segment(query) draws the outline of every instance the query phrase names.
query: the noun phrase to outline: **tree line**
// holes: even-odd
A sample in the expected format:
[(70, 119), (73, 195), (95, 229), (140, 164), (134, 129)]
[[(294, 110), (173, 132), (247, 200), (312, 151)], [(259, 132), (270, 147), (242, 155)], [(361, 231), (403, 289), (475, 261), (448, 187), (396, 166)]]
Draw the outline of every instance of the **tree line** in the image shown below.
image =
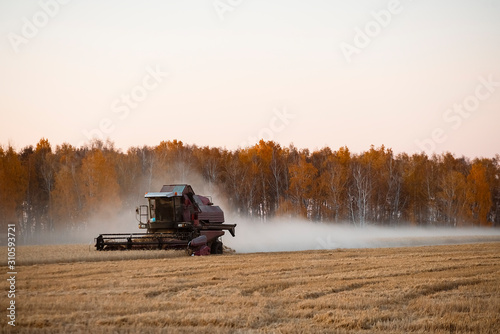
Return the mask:
[(264, 221), (274, 217), (300, 217), (317, 222), (339, 222), (362, 226), (367, 224), (388, 225), (407, 224), (441, 226), (500, 226), (500, 155), (492, 159), (457, 157), (450, 153), (429, 156), (424, 153), (409, 155), (405, 153), (397, 154), (383, 146), (352, 154), (346, 146), (333, 151), (329, 146), (313, 152), (293, 146), (284, 147), (272, 141), (261, 141), (256, 145), (235, 150), (187, 145), (180, 141), (163, 141), (157, 146), (132, 147), (125, 153), (115, 148), (113, 142), (97, 140), (78, 148), (68, 144), (53, 146), (43, 137), (35, 146), (30, 145), (17, 152), (11, 145), (0, 147), (0, 217), (3, 230), (9, 222), (15, 222), (25, 237), (53, 231), (77, 231), (84, 228), (93, 217), (111, 218), (122, 212), (132, 212), (138, 204), (142, 204), (145, 191), (159, 191), (162, 184), (173, 183), (202, 183), (210, 191), (225, 199), (223, 209), (244, 216), (254, 217)]

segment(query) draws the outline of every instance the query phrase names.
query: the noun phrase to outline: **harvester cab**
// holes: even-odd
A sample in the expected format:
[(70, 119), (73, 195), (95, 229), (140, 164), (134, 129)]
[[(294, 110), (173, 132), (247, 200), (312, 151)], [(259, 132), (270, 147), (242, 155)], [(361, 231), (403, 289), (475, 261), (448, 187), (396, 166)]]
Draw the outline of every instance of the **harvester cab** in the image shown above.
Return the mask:
[(144, 194), (149, 204), (136, 207), (136, 218), (139, 223), (139, 228), (146, 229), (148, 233), (140, 234), (136, 233), (128, 234), (101, 234), (96, 239), (96, 246), (97, 250), (131, 249), (150, 249), (154, 248), (165, 249), (173, 249), (186, 248), (195, 255), (221, 254), (223, 250), (221, 238), (227, 229), (234, 238), (236, 224), (224, 224), (224, 214), (220, 207), (214, 205), (209, 197), (196, 195), (190, 185), (184, 184), (176, 184), (174, 185), (164, 185), (159, 192), (151, 192)]

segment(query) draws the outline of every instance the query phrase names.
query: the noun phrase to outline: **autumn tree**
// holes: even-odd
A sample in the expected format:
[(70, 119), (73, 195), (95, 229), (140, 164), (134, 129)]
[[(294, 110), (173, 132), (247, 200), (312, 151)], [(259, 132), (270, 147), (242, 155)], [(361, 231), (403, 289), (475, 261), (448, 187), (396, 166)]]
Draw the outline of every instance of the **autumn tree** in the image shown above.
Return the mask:
[(387, 174), (387, 179), (386, 181), (388, 185), (385, 201), (386, 211), (388, 214), (387, 220), (390, 225), (393, 225), (401, 221), (402, 213), (407, 203), (407, 199), (403, 190), (404, 161), (399, 157), (393, 158), (392, 151), (386, 162)]
[(290, 176), (290, 186), (289, 193), (297, 207), (298, 214), (306, 217), (311, 218), (312, 214), (310, 211), (311, 202), (314, 196), (314, 181), (316, 177), (317, 171), (313, 164), (307, 161), (308, 152), (306, 151), (301, 154), (298, 162), (290, 166), (289, 170)]
[(370, 166), (359, 160), (359, 156), (351, 162), (352, 181), (348, 189), (349, 205), (351, 220), (355, 225), (357, 224), (362, 227), (366, 224), (373, 189), (370, 172)]
[(453, 170), (446, 173), (441, 173), (439, 183), (440, 190), (437, 194), (441, 209), (444, 214), (444, 224), (450, 226), (456, 226), (460, 223), (460, 219), (464, 214), (466, 195), (466, 178), (462, 173)]
[(171, 141), (162, 141), (154, 150), (155, 166), (153, 170), (155, 172), (156, 186), (163, 184), (167, 180), (172, 180), (173, 183), (178, 183), (187, 182), (193, 168), (192, 151), (189, 146), (184, 145), (182, 141), (175, 140)]
[(105, 157), (102, 149), (93, 149), (83, 158), (81, 168), (78, 175), (79, 185), (84, 201), (83, 208), (83, 212), (84, 216), (89, 218), (95, 215), (102, 215), (105, 217), (110, 217), (116, 214), (121, 205), (119, 193), (119, 186), (117, 180), (116, 171), (113, 165)]
[(369, 197), (369, 205), (367, 214), (367, 218), (372, 222), (387, 224), (393, 219), (397, 219), (400, 200), (402, 181), (402, 170), (395, 160), (391, 149), (386, 149), (383, 145), (376, 149), (372, 144), (371, 148), (360, 156), (360, 160), (367, 171), (370, 185), (372, 190)]
[(224, 188), (228, 197), (228, 200), (235, 212), (243, 215), (252, 214), (250, 205), (253, 201), (254, 190), (255, 186), (251, 179), (248, 160), (249, 160), (247, 152), (241, 150), (237, 150), (233, 152), (222, 155), (222, 177), (224, 180)]
[(280, 145), (272, 141), (266, 141), (262, 140), (257, 144), (242, 151), (243, 155), (241, 157), (245, 157), (250, 162), (250, 167), (248, 171), (255, 183), (253, 188), (254, 194), (254, 200), (252, 204), (263, 219), (268, 216), (273, 216), (280, 206), (280, 199), (286, 191), (288, 183), (287, 162), (287, 150), (282, 149)]
[(477, 224), (485, 225), (487, 222), (487, 216), (491, 208), (492, 204), (490, 188), (486, 178), (486, 168), (479, 162), (477, 162), (472, 165), (471, 170), (467, 178), (467, 190), (466, 195), (468, 208), (468, 212), (473, 221)]
[(128, 149), (127, 155), (133, 160), (138, 159), (140, 166), (140, 173), (141, 177), (137, 180), (138, 184), (136, 185), (140, 192), (143, 193), (152, 189), (153, 183), (153, 179), (156, 174), (155, 169), (158, 163), (155, 152), (154, 148), (146, 146), (140, 147), (142, 148), (136, 147)]
[(265, 197), (262, 180), (261, 162), (257, 154), (257, 150), (254, 146), (241, 151), (239, 155), (240, 160), (240, 164), (246, 168), (246, 179), (240, 188), (239, 191), (245, 200), (245, 206), (248, 210), (249, 215), (259, 217), (262, 219), (266, 218), (265, 208), (262, 207), (265, 202)]
[(424, 225), (428, 223), (429, 193), (429, 180), (428, 176), (430, 163), (426, 154), (422, 153), (423, 154), (415, 154), (408, 158), (403, 175), (403, 187), (408, 196), (409, 205), (406, 207), (405, 216), (410, 222), (416, 225)]
[(489, 174), (490, 176), (489, 181), (492, 191), (492, 195), (493, 203), (491, 211), (491, 219), (495, 227), (500, 227), (500, 155), (498, 154), (491, 160), (490, 169), (489, 167), (490, 172)]
[(215, 148), (211, 148), (206, 146), (202, 148), (194, 147), (193, 154), (196, 160), (196, 168), (200, 171), (203, 178), (208, 184), (209, 190), (212, 191), (215, 184), (219, 181), (221, 177), (222, 165), (223, 162), (222, 155), (226, 153), (222, 150)]
[[(137, 148), (129, 148), (126, 154), (116, 152), (111, 156), (108, 157), (107, 161), (115, 166), (117, 180), (119, 187), (120, 197), (124, 207), (133, 210), (137, 204), (143, 197), (145, 192), (150, 191), (149, 187), (145, 186), (143, 173), (145, 170), (150, 171), (148, 168), (143, 168), (145, 161), (142, 161), (145, 152)], [(110, 161), (111, 158), (114, 161)]]
[(51, 145), (47, 139), (43, 138), (37, 144), (35, 148), (32, 146), (25, 147), (20, 154), (20, 160), (26, 172), (27, 188), (23, 204), (23, 212), (24, 218), (21, 228), (25, 237), (30, 238), (34, 237), (39, 238), (43, 231), (50, 231), (53, 227), (53, 221), (50, 215), (50, 209), (52, 204), (51, 195), (54, 185), (54, 177), (57, 167), (57, 163), (53, 154)]
[(69, 144), (65, 143), (60, 146), (57, 146), (55, 156), (57, 157), (59, 167), (55, 177), (55, 181), (54, 188), (52, 192), (52, 198), (53, 204), (51, 207), (51, 215), (54, 221), (56, 231), (66, 231), (77, 227), (81, 216), (83, 205), (83, 200), (79, 185), (78, 177), (81, 160), (76, 149)]
[(10, 144), (5, 150), (0, 146), (0, 226), (3, 231), (8, 231), (6, 227), (8, 223), (12, 223), (19, 222), (22, 218), (22, 202), (23, 202), (27, 186), (27, 181), (26, 172), (21, 163), (16, 152)]
[(48, 203), (43, 211), (43, 216), (47, 215), (47, 224), (48, 222), (47, 230), (51, 231), (54, 227), (54, 223), (52, 218), (50, 215), (50, 211), (53, 203), (51, 194), (54, 184), (54, 176), (57, 168), (54, 154), (53, 154), (51, 145), (47, 139), (42, 138), (37, 145), (35, 150), (35, 154), (37, 157), (36, 163), (43, 197), (42, 201)]
[(37, 204), (40, 191), (39, 182), (35, 166), (35, 162), (34, 147), (31, 145), (22, 149), (19, 155), (20, 161), (26, 174), (26, 191), (23, 200), (22, 206), (23, 218), (19, 228), (24, 240), (27, 240), (32, 238), (34, 228), (37, 224), (38, 219), (37, 216), (39, 209)]
[(317, 188), (314, 194), (317, 205), (317, 220), (334, 221), (338, 221), (347, 216), (348, 212), (346, 208), (347, 188), (350, 177), (350, 153), (347, 147), (343, 147), (333, 153), (330, 148), (324, 148), (318, 152), (314, 152), (312, 156), (313, 163), (318, 170), (317, 184)]
[(474, 164), (478, 163), (485, 168), (485, 173), (486, 181), (488, 184), (491, 195), (491, 207), (487, 217), (488, 222), (491, 222), (494, 226), (500, 224), (500, 155), (497, 154), (494, 158), (490, 159), (483, 158), (474, 160)]
[(262, 188), (265, 193), (267, 193), (266, 202), (269, 202), (268, 209), (271, 216), (277, 210), (279, 209), (280, 202), (280, 198), (286, 189), (283, 187), (286, 183), (286, 151), (283, 150), (280, 145), (272, 141), (266, 141), (261, 140), (255, 147), (257, 151), (259, 162), (261, 166), (261, 173), (260, 175), (262, 184)]

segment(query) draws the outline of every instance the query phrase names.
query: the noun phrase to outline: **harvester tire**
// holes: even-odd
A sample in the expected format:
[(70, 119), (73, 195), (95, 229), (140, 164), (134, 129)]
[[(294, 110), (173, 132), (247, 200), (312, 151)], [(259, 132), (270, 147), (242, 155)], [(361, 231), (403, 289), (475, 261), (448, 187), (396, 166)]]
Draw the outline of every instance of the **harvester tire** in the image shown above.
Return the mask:
[(220, 241), (217, 240), (213, 242), (211, 246), (211, 254), (223, 254), (223, 243)]

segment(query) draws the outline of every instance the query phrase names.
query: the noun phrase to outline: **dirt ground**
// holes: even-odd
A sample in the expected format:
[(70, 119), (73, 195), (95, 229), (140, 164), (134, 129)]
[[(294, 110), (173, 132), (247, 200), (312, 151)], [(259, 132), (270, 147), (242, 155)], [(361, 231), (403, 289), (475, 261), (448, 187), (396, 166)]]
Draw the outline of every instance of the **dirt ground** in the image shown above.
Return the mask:
[[(147, 251), (97, 252), (85, 245), (47, 246), (18, 246), (19, 265), (16, 280), (16, 328), (9, 326), (3, 315), (2, 332), (23, 333), (232, 333), (424, 333), (500, 333), (500, 242), (458, 245), (365, 249), (346, 249), (294, 252), (242, 254), (236, 253), (202, 257), (188, 257), (181, 251)], [(1, 299), (2, 309), (7, 310), (7, 297)]]

